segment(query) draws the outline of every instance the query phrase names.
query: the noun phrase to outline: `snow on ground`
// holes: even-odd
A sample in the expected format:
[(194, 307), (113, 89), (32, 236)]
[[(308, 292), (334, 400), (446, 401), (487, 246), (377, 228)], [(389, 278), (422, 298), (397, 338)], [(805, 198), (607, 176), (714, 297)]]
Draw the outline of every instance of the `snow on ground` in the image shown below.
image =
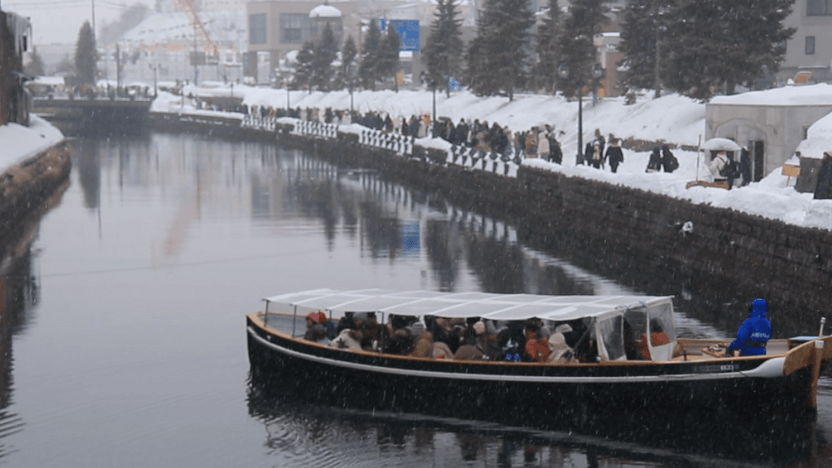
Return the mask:
[(58, 129), (36, 115), (32, 114), (30, 118), (30, 126), (26, 127), (15, 123), (0, 126), (0, 142), (2, 142), (2, 151), (0, 151), (0, 174), (4, 173), (7, 169), (32, 157), (63, 140), (63, 136)]
[[(673, 150), (681, 165), (674, 173), (644, 173), (650, 153), (624, 150), (625, 160), (616, 174), (575, 164), (578, 104), (558, 96), (519, 94), (511, 101), (504, 97), (479, 97), (467, 92), (455, 92), (449, 97), (438, 91), (435, 95), (437, 115), (458, 122), (460, 118), (498, 123), (515, 131), (546, 123), (555, 127), (564, 152), (564, 165), (559, 165), (536, 159), (526, 159), (524, 164), (573, 176), (635, 188), (714, 207), (731, 209), (795, 225), (832, 230), (832, 200), (812, 200), (812, 194), (802, 194), (787, 186), (787, 179), (778, 168), (762, 180), (739, 189), (729, 190), (701, 187), (685, 188), (688, 181), (713, 179), (704, 161), (704, 152)], [(596, 128), (604, 135), (651, 141), (664, 141), (681, 146), (697, 147), (705, 132), (705, 105), (673, 93), (656, 99), (642, 95), (634, 105), (625, 105), (623, 98), (605, 98), (594, 104), (589, 100), (583, 100), (583, 143), (591, 141)], [(432, 114), (433, 92), (421, 90), (403, 90), (397, 93), (393, 91), (360, 91), (353, 94), (353, 108), (360, 112), (374, 111), (399, 116)], [(784, 88), (716, 99), (739, 104), (758, 103), (797, 103), (816, 102), (829, 92), (827, 85)], [(323, 92), (289, 91), (288, 97), (291, 107), (350, 110), (350, 95), (348, 91)], [(287, 90), (234, 85), (234, 96), (242, 96), (248, 106), (286, 107)], [(832, 116), (827, 116), (809, 128), (808, 137), (798, 149), (804, 154), (832, 149)], [(161, 95), (152, 108), (157, 112), (186, 112), (194, 107), (186, 100), (184, 107), (179, 97)], [(228, 95), (230, 86), (213, 87), (208, 90), (186, 86), (186, 93), (207, 96)]]

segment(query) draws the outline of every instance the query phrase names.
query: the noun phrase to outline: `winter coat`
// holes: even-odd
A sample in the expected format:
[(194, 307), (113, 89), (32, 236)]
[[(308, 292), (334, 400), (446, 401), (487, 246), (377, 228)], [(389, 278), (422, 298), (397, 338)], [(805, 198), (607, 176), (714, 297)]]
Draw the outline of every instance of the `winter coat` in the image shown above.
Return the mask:
[(549, 141), (547, 137), (546, 132), (540, 132), (538, 135), (538, 147), (537, 149), (539, 158), (548, 159), (550, 151)]
[(747, 356), (766, 355), (766, 343), (771, 339), (771, 324), (766, 317), (768, 307), (767, 302), (763, 299), (755, 299), (752, 303), (752, 308), (749, 318), (743, 322), (738, 331), (736, 339), (725, 350), (729, 353), (735, 350), (740, 350), (742, 356)]
[(751, 181), (752, 177), (751, 172), (751, 168), (750, 155), (747, 149), (743, 148), (741, 151), (739, 164), (740, 176), (743, 178), (742, 185), (748, 185)]
[(722, 175), (723, 168), (728, 164), (728, 158), (726, 154), (720, 152), (714, 157), (709, 166), (709, 168), (712, 173), (715, 180), (725, 180), (726, 176)]
[(817, 184), (814, 193), (814, 199), (832, 199), (832, 158), (825, 156), (818, 173)]
[(659, 172), (661, 169), (662, 161), (662, 157), (660, 151), (658, 147), (653, 149), (653, 150), (650, 156), (647, 167), (645, 172)]
[(615, 167), (624, 161), (623, 152), (619, 146), (608, 146), (605, 157), (609, 162), (610, 166)]
[(671, 173), (678, 168), (679, 164), (677, 159), (669, 149), (666, 145), (662, 147), (662, 164), (664, 172)]

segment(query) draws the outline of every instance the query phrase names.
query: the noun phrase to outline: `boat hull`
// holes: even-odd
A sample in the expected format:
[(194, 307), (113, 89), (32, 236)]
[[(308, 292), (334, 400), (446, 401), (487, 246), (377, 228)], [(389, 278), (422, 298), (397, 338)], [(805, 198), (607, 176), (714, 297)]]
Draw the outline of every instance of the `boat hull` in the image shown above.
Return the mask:
[(418, 359), (328, 348), (262, 327), (262, 322), (247, 317), (248, 349), (252, 370), (265, 386), (279, 386), (283, 390), (295, 390), (310, 400), (357, 407), (451, 414), (458, 417), (482, 417), (484, 411), (504, 421), (523, 423), (530, 417), (579, 408), (680, 408), (755, 412), (762, 409), (766, 411), (802, 412), (807, 409), (808, 389), (812, 381), (810, 368), (802, 368), (786, 376), (782, 375), (782, 358), (742, 358), (731, 360), (660, 363), (612, 363), (608, 365), (547, 365)]

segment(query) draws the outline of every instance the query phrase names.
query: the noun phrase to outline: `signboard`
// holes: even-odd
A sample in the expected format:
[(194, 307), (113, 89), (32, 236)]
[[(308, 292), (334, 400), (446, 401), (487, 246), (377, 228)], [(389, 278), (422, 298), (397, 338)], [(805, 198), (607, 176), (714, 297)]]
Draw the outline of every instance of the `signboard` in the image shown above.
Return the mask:
[(401, 44), (399, 51), (410, 51), (415, 52), (420, 51), (420, 28), (418, 20), (394, 20), (377, 19), (380, 31), (385, 31), (388, 25), (394, 29), (399, 35)]
[(400, 51), (411, 51), (415, 52), (420, 50), (420, 28), (418, 20), (389, 20), (389, 24), (399, 35), (401, 42)]

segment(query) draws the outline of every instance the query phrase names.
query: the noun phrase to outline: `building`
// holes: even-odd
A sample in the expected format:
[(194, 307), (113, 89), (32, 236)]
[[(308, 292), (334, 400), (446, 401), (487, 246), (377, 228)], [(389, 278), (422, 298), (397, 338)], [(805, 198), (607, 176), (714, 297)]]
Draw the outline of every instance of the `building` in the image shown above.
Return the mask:
[(830, 69), (832, 65), (832, 0), (796, 0), (791, 14), (785, 21), (785, 26), (797, 29), (791, 39), (787, 41), (784, 60), (776, 77), (778, 82), (782, 84), (791, 79), (799, 83), (815, 83), (832, 81), (832, 73)]
[(750, 92), (732, 96), (722, 96), (713, 98), (706, 106), (706, 139), (721, 137), (732, 139), (742, 146), (746, 146), (751, 154), (753, 180), (757, 181), (783, 165), (787, 160), (793, 156), (799, 144), (806, 139), (808, 128), (818, 120), (832, 112), (832, 94), (826, 84), (806, 88), (790, 86), (764, 91)]
[(29, 103), (28, 96), (23, 85), (27, 77), (23, 70), (23, 55), (27, 51), (31, 34), (31, 25), (28, 19), (14, 13), (0, 11), (0, 125), (11, 123), (16, 123), (27, 126), (29, 121)]

